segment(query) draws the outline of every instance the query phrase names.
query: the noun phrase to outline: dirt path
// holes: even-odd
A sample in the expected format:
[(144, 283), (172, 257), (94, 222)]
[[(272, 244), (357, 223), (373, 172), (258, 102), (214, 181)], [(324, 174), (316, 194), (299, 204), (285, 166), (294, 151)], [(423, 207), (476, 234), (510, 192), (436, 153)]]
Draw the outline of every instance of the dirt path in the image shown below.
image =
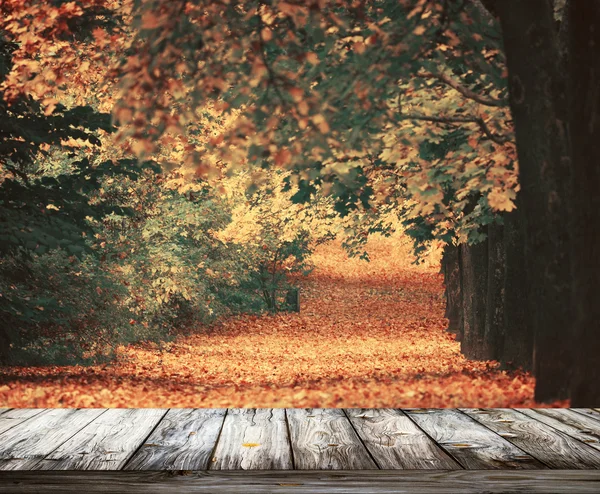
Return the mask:
[(416, 267), (411, 265), (407, 247), (398, 247), (396, 240), (380, 239), (371, 243), (372, 263), (348, 258), (338, 244), (322, 245), (313, 257), (317, 268), (303, 284), (301, 313), (270, 316), (230, 318), (217, 328), (180, 339), (161, 350), (155, 345), (139, 345), (121, 349), (119, 363), (109, 366), (79, 367), (10, 368), (0, 378), (0, 406), (77, 407), (456, 407), (533, 406), (533, 378), (524, 374), (508, 374), (498, 370), (494, 362), (469, 362), (460, 355), (458, 343), (444, 330), (442, 280), (435, 267)]

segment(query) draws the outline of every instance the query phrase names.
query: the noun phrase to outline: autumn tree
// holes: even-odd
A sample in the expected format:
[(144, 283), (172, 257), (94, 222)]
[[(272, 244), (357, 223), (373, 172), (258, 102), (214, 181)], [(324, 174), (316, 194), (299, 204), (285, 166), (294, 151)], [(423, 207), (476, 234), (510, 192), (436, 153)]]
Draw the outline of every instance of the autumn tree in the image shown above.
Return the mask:
[(597, 301), (597, 288), (600, 282), (599, 249), (599, 235), (597, 229), (600, 224), (600, 208), (598, 191), (600, 186), (600, 149), (598, 119), (600, 112), (599, 99), (592, 96), (598, 93), (600, 83), (597, 77), (600, 61), (597, 49), (600, 44), (600, 8), (596, 2), (581, 2), (569, 1), (565, 15), (568, 19), (568, 41), (569, 83), (568, 90), (571, 97), (569, 105), (569, 124), (571, 147), (572, 191), (570, 252), (572, 275), (573, 330), (571, 338), (574, 342), (574, 366), (571, 384), (571, 398), (573, 407), (600, 403), (600, 396), (597, 357), (600, 351), (599, 308)]
[[(570, 200), (570, 175), (565, 86), (587, 88), (581, 77), (565, 80), (563, 50), (551, 2), (468, 2), (459, 6), (420, 1), (367, 3), (363, 2), (249, 2), (224, 7), (202, 2), (186, 2), (180, 8), (158, 1), (140, 3), (134, 15), (141, 28), (132, 45), (132, 54), (121, 68), (127, 90), (116, 111), (143, 122), (155, 110), (163, 116), (173, 94), (168, 89), (177, 59), (187, 60), (178, 66), (178, 84), (189, 87), (178, 96), (191, 108), (213, 101), (224, 112), (239, 110), (235, 126), (210, 146), (226, 160), (291, 169), (308, 196), (316, 184), (336, 197), (340, 213), (393, 203), (419, 245), (437, 239), (460, 246), (457, 255), (445, 257), (459, 264), (462, 314), (461, 345), (467, 357), (502, 360), (506, 365), (529, 366), (533, 355), (533, 370), (538, 380), (536, 395), (541, 402), (569, 396), (573, 349), (584, 345), (581, 339), (565, 346), (565, 329), (573, 325), (571, 274), (574, 205)], [(157, 42), (183, 30), (186, 36), (176, 49), (156, 51)], [(155, 77), (140, 84), (146, 66), (142, 57), (155, 55)], [(505, 95), (506, 67), (509, 74), (510, 114)], [(512, 119), (515, 123), (517, 148), (512, 147)], [(130, 134), (141, 138), (146, 132), (139, 126)], [(448, 260), (445, 273), (457, 273)], [(519, 188), (518, 213), (512, 212)], [(573, 30), (561, 22), (562, 33)], [(573, 34), (570, 44), (582, 42)], [(141, 107), (134, 99), (149, 102)]]
[(551, 2), (540, 1), (517, 5), (517, 2), (487, 2), (489, 8), (501, 21), (508, 62), (512, 112), (514, 116), (521, 169), (522, 195), (530, 308), (535, 336), (534, 371), (538, 379), (535, 398), (542, 401), (570, 397), (576, 405), (599, 403), (598, 389), (593, 383), (596, 370), (591, 357), (599, 343), (594, 308), (590, 301), (594, 296), (594, 279), (598, 274), (592, 250), (597, 242), (595, 234), (589, 231), (596, 213), (593, 188), (597, 182), (596, 167), (591, 164), (596, 153), (594, 127), (590, 123), (599, 109), (588, 98), (596, 83), (592, 75), (597, 56), (594, 52), (594, 26), (598, 19), (598, 5), (578, 2), (556, 2), (554, 9)]

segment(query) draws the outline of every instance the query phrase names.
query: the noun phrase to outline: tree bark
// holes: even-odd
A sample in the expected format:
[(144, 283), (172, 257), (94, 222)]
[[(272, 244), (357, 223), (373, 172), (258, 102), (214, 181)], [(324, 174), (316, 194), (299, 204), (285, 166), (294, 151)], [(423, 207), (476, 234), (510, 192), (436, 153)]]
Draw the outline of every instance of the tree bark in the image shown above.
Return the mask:
[(8, 365), (10, 362), (10, 347), (11, 341), (7, 331), (3, 328), (0, 327), (0, 365)]
[(461, 351), (468, 359), (487, 360), (488, 356), (485, 350), (486, 302), (487, 294), (488, 250), (488, 243), (487, 240), (473, 245), (461, 244), (461, 271), (463, 310), (463, 336), (461, 342)]
[(575, 360), (571, 396), (571, 407), (600, 407), (600, 299), (599, 295), (600, 277), (600, 180), (600, 2), (592, 0), (569, 2), (568, 12), (569, 26), (570, 87), (571, 101), (570, 125), (572, 144), (572, 160), (574, 200), (572, 215), (572, 245), (573, 299), (574, 313), (573, 332)]
[(460, 265), (459, 261), (460, 247), (451, 244), (445, 246), (443, 254), (443, 269), (445, 289), (446, 307), (445, 317), (448, 319), (448, 331), (457, 335), (457, 339), (462, 336), (462, 304), (460, 280)]
[(568, 398), (572, 360), (570, 347), (572, 320), (570, 307), (571, 279), (569, 256), (568, 211), (569, 156), (567, 135), (564, 79), (559, 70), (560, 60), (551, 3), (546, 0), (497, 0), (494, 5), (501, 22), (509, 76), (510, 105), (515, 126), (517, 149), (520, 169), (521, 195), (526, 233), (525, 262), (528, 272), (529, 310), (531, 314), (534, 332), (533, 370), (536, 377), (535, 400), (545, 402)]
[(524, 232), (521, 218), (522, 212), (519, 193), (518, 195), (516, 204), (518, 208), (504, 216), (504, 237), (505, 265), (504, 290), (504, 313), (503, 317), (504, 331), (504, 341), (502, 353), (500, 360), (505, 369), (517, 369), (532, 370), (533, 344), (533, 335), (532, 318), (529, 310), (528, 295), (524, 249)]
[(504, 229), (503, 225), (496, 223), (488, 225), (488, 279), (486, 309), (486, 317), (484, 341), (484, 346), (482, 349), (482, 355), (487, 355), (488, 359), (500, 360), (503, 352), (504, 334), (504, 289), (505, 267), (505, 252), (503, 240), (504, 233)]

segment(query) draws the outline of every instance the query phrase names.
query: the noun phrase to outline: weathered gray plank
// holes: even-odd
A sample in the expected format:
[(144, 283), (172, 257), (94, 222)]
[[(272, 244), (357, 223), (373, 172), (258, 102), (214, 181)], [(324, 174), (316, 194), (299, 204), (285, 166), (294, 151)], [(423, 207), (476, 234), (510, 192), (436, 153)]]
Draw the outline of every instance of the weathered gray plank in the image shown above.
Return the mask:
[(542, 408), (538, 409), (517, 409), (518, 411), (565, 433), (585, 443), (600, 451), (600, 421), (596, 420), (587, 416), (568, 409), (548, 408)]
[(537, 469), (546, 467), (530, 455), (491, 431), (485, 427), (459, 411), (451, 409), (403, 409), (408, 416), (435, 441), (465, 468), (470, 469)]
[(284, 409), (230, 409), (227, 414), (222, 429), (214, 454), (209, 466), (210, 469), (221, 470), (240, 469), (244, 470), (267, 469), (292, 469), (293, 465)]
[(100, 416), (87, 425), (47, 456), (32, 468), (43, 470), (119, 470), (148, 436), (168, 410), (162, 409), (108, 409)]
[(355, 429), (380, 468), (385, 469), (461, 469), (460, 465), (443, 450), (405, 415), (402, 411), (394, 409), (348, 409), (346, 412)]
[(150, 436), (125, 466), (125, 470), (206, 470), (224, 421), (226, 409), (170, 409)]
[(10, 429), (0, 436), (0, 470), (29, 469), (105, 411), (104, 409), (47, 409)]
[(578, 413), (600, 420), (600, 413), (598, 410), (591, 408), (572, 408), (569, 410), (572, 410)]
[(562, 469), (579, 469), (600, 468), (600, 453), (587, 445), (576, 440), (564, 433), (552, 428), (513, 409), (461, 409), (467, 414), (530, 454), (551, 468)]
[(354, 430), (349, 420), (341, 409), (287, 409), (286, 411), (294, 459), (295, 468), (299, 470), (374, 469), (378, 468)]
[(269, 494), (275, 493), (288, 494), (306, 493), (319, 494), (384, 494), (412, 493), (417, 494), (502, 494), (513, 493), (548, 494), (597, 494), (600, 490), (600, 470), (532, 470), (480, 471), (464, 470), (442, 471), (430, 470), (364, 471), (250, 471), (166, 472), (116, 471), (100, 472), (94, 471), (0, 472), (0, 490), (6, 487), (6, 491), (17, 494), (59, 493), (64, 494), (102, 494), (120, 492), (135, 494), (160, 493), (164, 494), (187, 493)]
[[(25, 421), (32, 417), (41, 413), (44, 409), (10, 409), (6, 410), (0, 417), (0, 434)], [(2, 440), (0, 437), (0, 444)]]

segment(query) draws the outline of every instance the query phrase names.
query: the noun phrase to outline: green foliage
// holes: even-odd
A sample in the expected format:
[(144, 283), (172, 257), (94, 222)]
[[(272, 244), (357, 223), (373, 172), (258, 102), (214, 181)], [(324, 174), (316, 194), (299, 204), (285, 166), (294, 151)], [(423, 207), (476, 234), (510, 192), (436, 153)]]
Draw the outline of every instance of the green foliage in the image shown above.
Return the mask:
[(33, 254), (27, 257), (23, 254), (0, 257), (0, 316), (5, 334), (10, 340), (13, 362), (26, 361), (36, 363), (72, 363), (78, 361), (90, 361), (110, 356), (112, 345), (127, 321), (127, 315), (120, 308), (120, 301), (125, 295), (125, 291), (110, 275), (96, 258), (87, 254), (80, 259), (59, 248), (45, 254)]
[[(316, 237), (306, 228), (296, 227), (284, 208), (279, 215), (271, 216), (274, 205), (298, 206), (277, 195), (275, 188), (265, 186), (252, 195), (223, 196), (206, 184), (198, 181), (188, 193), (177, 190), (177, 175), (159, 175), (153, 164), (122, 160), (118, 163), (106, 162), (93, 165), (86, 159), (75, 163), (58, 174), (42, 176), (27, 182), (9, 178), (0, 187), (4, 192), (0, 210), (3, 247), (0, 253), (0, 319), (5, 322), (4, 336), (10, 343), (10, 362), (44, 363), (93, 362), (108, 358), (117, 344), (144, 340), (163, 341), (227, 314), (286, 309), (285, 293), (291, 287), (290, 276), (308, 273), (307, 261)], [(253, 218), (252, 225), (261, 225), (249, 243), (245, 237), (232, 241), (223, 241), (222, 232), (240, 227), (233, 216), (241, 211)], [(245, 224), (247, 217), (237, 219)]]

